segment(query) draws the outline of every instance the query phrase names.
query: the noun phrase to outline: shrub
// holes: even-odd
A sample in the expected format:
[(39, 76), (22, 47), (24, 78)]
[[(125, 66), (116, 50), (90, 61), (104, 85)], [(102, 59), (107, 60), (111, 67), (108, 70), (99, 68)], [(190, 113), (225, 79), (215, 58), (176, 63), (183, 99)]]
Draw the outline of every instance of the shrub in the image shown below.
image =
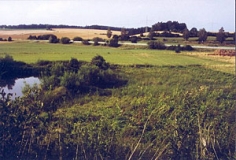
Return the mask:
[(74, 37), (73, 40), (74, 41), (83, 41), (83, 38), (76, 36), (78, 37)]
[(183, 47), (183, 50), (189, 51), (193, 51), (194, 49), (191, 45), (187, 45)]
[(62, 37), (60, 41), (62, 44), (69, 44), (70, 43), (70, 39), (67, 37)]
[(70, 70), (71, 70), (75, 72), (78, 72), (79, 66), (80, 68), (80, 64), (79, 61), (75, 58), (71, 58), (70, 62), (69, 60), (69, 64)]
[(12, 41), (12, 37), (8, 37), (8, 41)]
[(86, 45), (90, 45), (89, 41), (88, 40), (84, 40), (83, 39), (82, 44)]
[(32, 40), (37, 40), (37, 37), (35, 36), (30, 35), (27, 39)]
[(101, 69), (105, 70), (109, 68), (109, 63), (107, 63), (103, 57), (99, 55), (95, 56), (91, 61), (91, 64), (95, 65)]
[(57, 39), (57, 37), (55, 35), (51, 34), (48, 34), (44, 35), (40, 35), (36, 38), (39, 40), (49, 40), (50, 37), (53, 37), (53, 39)]
[(130, 39), (131, 42), (133, 43), (137, 43), (138, 39), (138, 37), (136, 36), (132, 36)]
[(114, 34), (111, 40), (110, 40), (108, 45), (111, 47), (118, 47), (119, 46), (118, 42), (119, 36), (115, 35)]
[(175, 49), (176, 54), (177, 53), (180, 53), (181, 52), (181, 48), (179, 44), (178, 45)]
[(56, 36), (50, 36), (49, 39), (49, 43), (58, 43), (59, 42), (59, 38), (58, 40)]
[(149, 49), (166, 49), (166, 48), (165, 44), (159, 41), (152, 41), (148, 42), (148, 45)]
[(170, 46), (169, 46), (165, 49), (170, 50), (175, 50), (176, 48), (177, 47), (172, 45)]
[(61, 77), (60, 78), (60, 85), (65, 87), (69, 90), (73, 91), (74, 90), (80, 86), (80, 78), (78, 74), (73, 72), (65, 72), (63, 76)]
[(95, 41), (100, 42), (105, 42), (105, 40), (99, 37), (95, 37), (91, 40)]

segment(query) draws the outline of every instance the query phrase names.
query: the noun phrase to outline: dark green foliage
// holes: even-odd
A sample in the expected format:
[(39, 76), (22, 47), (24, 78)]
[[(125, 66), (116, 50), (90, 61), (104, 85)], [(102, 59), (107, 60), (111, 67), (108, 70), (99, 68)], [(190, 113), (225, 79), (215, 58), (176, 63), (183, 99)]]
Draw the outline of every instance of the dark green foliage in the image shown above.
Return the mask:
[(221, 29), (219, 31), (216, 36), (216, 40), (220, 42), (221, 44), (225, 41), (226, 35), (222, 26)]
[(123, 84), (123, 81), (119, 79), (117, 75), (110, 69), (109, 70), (109, 65), (105, 60), (103, 57), (98, 55), (93, 58), (90, 64), (81, 64), (77, 59), (73, 58), (70, 60), (68, 64), (64, 62), (65, 63), (55, 63), (50, 67), (50, 71), (48, 73), (44, 73), (42, 76), (42, 87), (47, 90), (52, 90), (58, 87), (62, 86), (69, 90), (72, 93), (78, 93), (76, 92), (82, 93), (87, 92), (92, 88), (97, 87), (106, 88), (118, 86)]
[(177, 53), (180, 53), (181, 52), (181, 48), (179, 43), (178, 45), (175, 49), (176, 54)]
[(131, 38), (130, 36), (130, 41), (133, 43), (137, 43), (138, 39), (138, 37), (136, 36), (132, 36)]
[(49, 39), (49, 43), (58, 43), (59, 42), (59, 38), (58, 40), (56, 36), (50, 36)]
[(80, 66), (80, 65), (79, 61), (75, 58), (71, 58), (71, 60), (69, 62), (69, 70), (76, 72), (78, 72), (78, 70)]
[(26, 39), (33, 40), (37, 40), (37, 36), (33, 36), (31, 35)]
[(37, 40), (49, 40), (50, 36), (51, 37), (54, 39), (58, 39), (57, 38), (55, 35), (51, 34), (47, 34), (43, 35), (39, 35), (37, 38)]
[(86, 45), (90, 45), (89, 41), (88, 40), (84, 40), (83, 39), (82, 44)]
[(206, 30), (203, 28), (204, 29), (200, 29), (198, 33), (198, 39), (199, 43), (204, 43), (207, 39), (207, 35), (208, 37)]
[(67, 37), (62, 37), (60, 40), (61, 43), (64, 44), (69, 44), (70, 43), (70, 39)]
[(119, 46), (118, 42), (118, 38), (120, 38), (116, 35), (113, 35), (112, 39), (110, 40), (108, 45), (111, 47), (118, 47)]
[(79, 37), (75, 37), (74, 36), (73, 41), (83, 41), (83, 38)]
[(161, 50), (166, 49), (166, 47), (164, 43), (159, 41), (152, 41), (148, 42), (148, 45), (149, 49), (160, 49)]
[(30, 65), (23, 62), (18, 61), (14, 61), (12, 56), (6, 55), (2, 59), (0, 56), (0, 78), (10, 78), (26, 76), (38, 75), (38, 70), (33, 68), (34, 67)]
[(95, 37), (91, 40), (95, 41), (100, 42), (105, 42), (105, 40), (99, 37)]
[(195, 27), (191, 29), (190, 32), (190, 37), (197, 37), (198, 36), (198, 32), (197, 27), (196, 29)]
[(179, 32), (183, 32), (184, 29), (187, 28), (186, 24), (184, 23), (180, 23), (176, 21), (170, 21), (166, 22), (159, 22), (153, 25), (152, 28), (156, 31), (166, 31)]
[(183, 50), (189, 51), (193, 51), (195, 49), (190, 45), (185, 45), (187, 46), (183, 46), (182, 49)]
[(94, 43), (92, 44), (95, 46), (99, 45), (99, 42), (105, 42), (105, 40), (99, 37), (94, 37), (93, 40)]
[(190, 31), (186, 28), (183, 32), (183, 38), (187, 41), (189, 39), (190, 35)]
[(12, 37), (8, 37), (7, 41), (10, 41), (8, 42), (12, 41)]
[(105, 70), (109, 68), (109, 63), (107, 63), (103, 57), (99, 55), (95, 56), (91, 61), (91, 64), (95, 65), (101, 69)]
[(125, 41), (129, 40), (129, 36), (128, 33), (125, 28), (122, 28), (121, 31), (121, 35), (120, 33), (119, 40), (121, 41)]

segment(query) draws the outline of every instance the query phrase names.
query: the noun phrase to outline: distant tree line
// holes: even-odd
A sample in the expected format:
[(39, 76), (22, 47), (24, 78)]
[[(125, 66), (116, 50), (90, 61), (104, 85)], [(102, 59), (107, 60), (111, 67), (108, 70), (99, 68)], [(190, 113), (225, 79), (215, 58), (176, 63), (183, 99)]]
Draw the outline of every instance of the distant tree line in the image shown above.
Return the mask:
[(185, 23), (180, 23), (177, 21), (170, 21), (166, 22), (159, 22), (153, 25), (152, 24), (152, 29), (155, 31), (167, 31), (176, 32), (180, 32), (182, 33), (187, 26)]

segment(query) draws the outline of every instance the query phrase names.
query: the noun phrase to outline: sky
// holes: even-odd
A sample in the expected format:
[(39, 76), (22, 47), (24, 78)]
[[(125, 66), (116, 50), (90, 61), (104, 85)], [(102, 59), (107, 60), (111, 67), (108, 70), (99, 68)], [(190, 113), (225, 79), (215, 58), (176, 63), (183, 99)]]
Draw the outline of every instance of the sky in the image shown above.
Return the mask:
[(235, 4), (234, 0), (0, 0), (0, 25), (38, 24), (52, 24), (59, 25), (59, 24), (83, 26), (90, 25), (100, 25), (129, 28), (135, 28), (147, 26), (151, 27), (154, 24), (158, 22), (177, 21), (180, 23), (186, 23), (188, 29), (195, 27), (198, 29), (204, 28), (208, 31), (218, 31), (222, 26), (226, 32), (227, 31), (231, 32), (235, 31)]

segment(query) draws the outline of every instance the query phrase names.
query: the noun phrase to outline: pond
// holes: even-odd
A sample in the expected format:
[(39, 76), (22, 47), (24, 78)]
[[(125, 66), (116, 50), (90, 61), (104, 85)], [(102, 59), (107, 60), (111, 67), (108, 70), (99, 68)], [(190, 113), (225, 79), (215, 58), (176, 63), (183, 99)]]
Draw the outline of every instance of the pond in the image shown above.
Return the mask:
[(12, 99), (13, 97), (13, 99), (17, 97), (21, 97), (23, 95), (22, 91), (23, 87), (24, 89), (25, 83), (31, 85), (29, 86), (33, 86), (35, 84), (40, 84), (40, 81), (38, 77), (29, 77), (25, 78), (21, 78), (5, 80), (3, 81), (2, 79), (0, 82), (0, 86), (1, 92), (3, 88), (4, 90), (4, 92), (7, 93), (13, 93)]

